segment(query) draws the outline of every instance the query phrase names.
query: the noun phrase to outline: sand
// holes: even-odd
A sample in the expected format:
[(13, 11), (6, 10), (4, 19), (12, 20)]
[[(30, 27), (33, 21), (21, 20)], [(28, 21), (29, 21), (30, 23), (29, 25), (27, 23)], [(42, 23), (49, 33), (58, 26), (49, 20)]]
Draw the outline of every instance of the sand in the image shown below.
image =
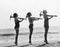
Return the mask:
[(2, 36), (0, 36), (0, 47), (56, 47), (60, 47), (60, 43), (58, 43), (59, 41), (59, 35), (55, 34), (48, 34), (48, 40), (49, 44), (45, 44), (44, 41), (44, 33), (34, 33), (32, 36), (32, 45), (31, 45), (28, 43), (29, 39), (29, 34), (20, 34), (18, 40), (18, 44), (19, 45), (15, 46), (14, 42), (15, 40), (15, 34), (11, 35), (6, 35), (6, 34)]
[[(19, 37), (18, 37), (18, 45), (17, 46), (15, 46), (14, 41), (15, 41), (15, 32), (13, 32), (12, 30), (2, 30), (0, 31), (0, 47), (60, 47), (60, 43), (57, 42), (60, 42), (60, 32), (59, 32), (60, 30), (49, 30), (49, 33), (48, 33), (48, 42), (49, 42), (49, 44), (46, 44), (44, 43), (44, 32), (40, 32), (40, 31), (44, 31), (39, 29), (39, 30), (34, 30), (33, 35), (32, 35), (32, 45), (31, 45), (28, 42), (29, 41), (29, 32), (27, 30), (26, 31), (25, 30), (23, 32), (22, 31), (19, 33)], [(27, 32), (26, 31), (27, 31)]]

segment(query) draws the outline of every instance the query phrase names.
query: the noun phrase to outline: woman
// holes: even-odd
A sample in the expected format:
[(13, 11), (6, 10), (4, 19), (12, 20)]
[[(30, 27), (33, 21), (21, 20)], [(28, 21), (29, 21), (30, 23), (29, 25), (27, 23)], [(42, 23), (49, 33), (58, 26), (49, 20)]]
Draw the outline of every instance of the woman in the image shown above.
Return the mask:
[(33, 31), (33, 22), (42, 18), (30, 17), (32, 16), (31, 12), (28, 12), (26, 18), (28, 18), (29, 24), (29, 28), (30, 32), (29, 37), (29, 44), (33, 44), (31, 42), (31, 39)]
[[(10, 18), (14, 18), (15, 26), (14, 28), (16, 32), (15, 43), (17, 45), (18, 36), (19, 32), (19, 27), (21, 26), (18, 24), (24, 20), (24, 18), (19, 18), (17, 13), (14, 13), (12, 17), (11, 15)], [(20, 19), (20, 20), (19, 21), (19, 19)]]
[(48, 43), (47, 39), (47, 35), (49, 28), (49, 19), (53, 18), (54, 17), (58, 17), (55, 15), (47, 15), (47, 11), (45, 10), (43, 10), (43, 14), (40, 13), (40, 17), (42, 14), (44, 19), (44, 23), (45, 33), (44, 35), (45, 39), (44, 41), (47, 45)]

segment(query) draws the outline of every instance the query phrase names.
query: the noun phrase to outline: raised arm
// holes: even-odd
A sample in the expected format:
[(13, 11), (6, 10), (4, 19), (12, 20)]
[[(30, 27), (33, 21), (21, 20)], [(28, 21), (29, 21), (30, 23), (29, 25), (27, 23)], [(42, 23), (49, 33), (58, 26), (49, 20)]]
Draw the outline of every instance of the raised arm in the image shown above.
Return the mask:
[(10, 16), (10, 18), (15, 18), (12, 16)]
[(10, 21), (12, 17), (13, 18), (15, 17), (11, 16), (10, 16)]
[(14, 18), (11, 13), (10, 18)]
[(44, 15), (40, 13), (40, 15), (39, 13), (40, 17)]

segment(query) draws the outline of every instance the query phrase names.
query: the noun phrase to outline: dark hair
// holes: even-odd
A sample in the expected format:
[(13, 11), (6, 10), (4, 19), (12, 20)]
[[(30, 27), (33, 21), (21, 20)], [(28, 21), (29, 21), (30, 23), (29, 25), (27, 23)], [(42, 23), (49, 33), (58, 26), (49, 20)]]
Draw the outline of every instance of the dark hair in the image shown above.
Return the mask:
[(47, 11), (45, 10), (43, 10), (43, 13), (47, 13)]
[(13, 15), (14, 18), (18, 17), (18, 15), (19, 14), (15, 13)]
[(26, 17), (28, 17), (32, 16), (31, 12), (28, 12)]

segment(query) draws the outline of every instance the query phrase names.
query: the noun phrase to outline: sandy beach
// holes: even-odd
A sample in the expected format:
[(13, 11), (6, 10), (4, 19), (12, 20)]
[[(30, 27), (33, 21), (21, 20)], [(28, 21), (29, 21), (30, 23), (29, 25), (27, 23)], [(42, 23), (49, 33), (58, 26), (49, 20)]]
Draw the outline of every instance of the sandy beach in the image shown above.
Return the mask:
[[(32, 35), (32, 45), (29, 44), (28, 41), (29, 41), (29, 33), (28, 30), (25, 30), (25, 32), (22, 30), (20, 31), (20, 33), (19, 32), (18, 45), (17, 46), (15, 46), (14, 41), (15, 41), (15, 33), (14, 30), (11, 30), (9, 29), (9, 30), (2, 30), (0, 31), (0, 47), (60, 47), (60, 43), (57, 43), (60, 42), (60, 33), (59, 33), (59, 30), (56, 29), (56, 30), (49, 30), (49, 33), (48, 33), (48, 42), (49, 42), (49, 44), (46, 44), (44, 43), (44, 32), (43, 32), (44, 30), (40, 30), (40, 29), (39, 30), (36, 30), (34, 29), (33, 35)], [(52, 31), (51, 33), (50, 31)], [(39, 30), (40, 30), (40, 31)], [(10, 31), (10, 32), (9, 31)], [(22, 31), (23, 31), (23, 32)], [(27, 31), (27, 32), (26, 31)], [(42, 31), (42, 32), (41, 31)]]

